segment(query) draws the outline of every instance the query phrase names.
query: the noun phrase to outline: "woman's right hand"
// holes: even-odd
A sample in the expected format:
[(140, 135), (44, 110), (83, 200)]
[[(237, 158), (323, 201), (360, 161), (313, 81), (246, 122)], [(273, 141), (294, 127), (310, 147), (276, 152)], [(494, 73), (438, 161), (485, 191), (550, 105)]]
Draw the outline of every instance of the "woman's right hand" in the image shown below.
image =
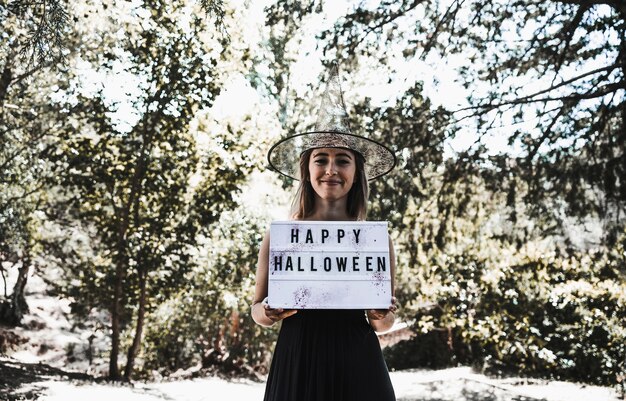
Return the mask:
[(271, 308), (268, 304), (268, 300), (267, 297), (262, 301), (262, 305), (264, 309), (265, 316), (269, 319), (274, 323), (278, 322), (297, 313), (296, 309)]
[(269, 252), (270, 236), (268, 230), (260, 246), (255, 281), (255, 289), (251, 311), (252, 317), (255, 322), (261, 326), (268, 327), (279, 321), (298, 312), (292, 309), (285, 310), (281, 308), (277, 309), (270, 308), (267, 297), (268, 291)]

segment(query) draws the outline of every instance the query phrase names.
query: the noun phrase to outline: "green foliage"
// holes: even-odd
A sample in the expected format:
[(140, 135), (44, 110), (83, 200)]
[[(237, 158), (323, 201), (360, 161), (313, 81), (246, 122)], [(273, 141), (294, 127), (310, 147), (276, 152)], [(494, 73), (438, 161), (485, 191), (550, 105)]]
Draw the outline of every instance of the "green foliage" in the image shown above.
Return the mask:
[[(342, 60), (347, 69), (355, 69), (363, 59), (368, 59), (394, 67), (394, 62), (428, 63), (433, 59), (462, 57), (465, 62), (458, 67), (461, 83), (469, 90), (468, 107), (455, 112), (451, 121), (468, 121), (478, 135), (473, 152), (474, 166), (491, 164), (487, 153), (480, 150), (493, 137), (504, 137), (516, 153), (503, 155), (505, 159), (516, 158), (516, 163), (502, 164), (503, 174), (513, 174), (523, 179), (529, 186), (525, 201), (534, 217), (540, 219), (556, 198), (564, 200), (568, 214), (580, 217), (599, 216), (607, 221), (604, 240), (611, 244), (621, 229), (622, 219), (610, 224), (624, 209), (626, 190), (618, 177), (624, 176), (626, 163), (624, 118), (626, 107), (626, 76), (623, 62), (626, 39), (626, 10), (620, 2), (587, 1), (577, 2), (520, 0), (507, 2), (496, 1), (436, 2), (407, 1), (393, 2), (384, 1), (359, 4), (319, 37), (329, 60)], [(402, 48), (402, 57), (389, 57), (388, 49)], [(519, 124), (529, 128), (519, 129), (513, 124)]]
[[(61, 280), (54, 283), (57, 291), (74, 299), (74, 311), (86, 316), (94, 307), (111, 312), (112, 326), (111, 377), (117, 377), (117, 357), (120, 333), (136, 319), (134, 340), (129, 353), (126, 377), (130, 376), (134, 356), (139, 348), (145, 313), (178, 292), (186, 275), (194, 266), (192, 255), (197, 236), (207, 224), (219, 219), (220, 213), (236, 206), (232, 198), (255, 164), (244, 157), (240, 162), (216, 168), (223, 160), (198, 150), (191, 124), (198, 111), (209, 109), (221, 89), (216, 68), (220, 54), (213, 49), (220, 46), (218, 35), (211, 35), (208, 21), (195, 14), (197, 5), (183, 1), (173, 2), (151, 2), (147, 5), (123, 5), (110, 9), (105, 5), (86, 5), (85, 18), (93, 18), (98, 12), (108, 16), (95, 29), (101, 32), (85, 32), (89, 27), (81, 26), (85, 39), (76, 43), (83, 59), (94, 73), (121, 77), (137, 85), (127, 103), (127, 113), (120, 118), (120, 107), (103, 91), (88, 91), (80, 77), (69, 74), (55, 99), (61, 110), (57, 132), (57, 146), (49, 161), (56, 166), (57, 178), (52, 184), (58, 193), (51, 203), (49, 218), (64, 234), (50, 236), (47, 246), (61, 271)], [(70, 235), (78, 230), (83, 236), (81, 250), (64, 246)], [(223, 139), (239, 133), (223, 133)], [(122, 35), (111, 34), (121, 28)]]
[[(476, 314), (465, 339), (471, 346), (475, 356), (484, 359), (487, 364), (499, 369), (515, 366), (522, 371), (530, 374), (583, 381), (599, 384), (616, 384), (617, 376), (623, 368), (626, 337), (623, 322), (626, 317), (626, 288), (613, 262), (579, 254), (568, 258), (551, 258), (532, 259), (521, 265), (514, 265), (501, 273), (500, 279), (484, 290), (479, 303), (475, 308)], [(617, 263), (624, 264), (623, 258)]]
[[(94, 312), (108, 311), (111, 321), (98, 322), (112, 327), (111, 378), (116, 378), (120, 337), (129, 339), (126, 378), (132, 373), (132, 360), (141, 342), (144, 316), (178, 295), (197, 267), (198, 238), (227, 211), (238, 207), (240, 189), (261, 159), (248, 149), (259, 140), (241, 131), (247, 129), (245, 120), (235, 127), (228, 123), (214, 124), (205, 132), (208, 111), (221, 90), (221, 75), (229, 70), (227, 57), (235, 57), (224, 34), (227, 13), (223, 1), (182, 1), (169, 2), (119, 3), (14, 1), (0, 7), (3, 22), (0, 50), (0, 100), (2, 123), (0, 161), (2, 169), (0, 203), (0, 261), (31, 268), (31, 248), (38, 244), (36, 259), (50, 272), (52, 292), (71, 299), (74, 315), (89, 326)], [(109, 89), (124, 81), (125, 97)], [(58, 72), (46, 67), (62, 60)], [(213, 146), (209, 149), (200, 144), (208, 138)], [(42, 76), (46, 73), (44, 82), (27, 80)], [(32, 237), (39, 230), (42, 237)]]
[[(624, 236), (616, 249), (566, 253), (539, 241), (529, 241), (519, 251), (487, 236), (459, 248), (458, 242), (448, 244), (443, 250), (419, 251), (421, 294), (412, 296), (413, 301), (407, 306), (415, 320), (416, 338), (389, 352), (394, 366), (410, 367), (430, 366), (434, 363), (472, 363), (492, 371), (583, 381), (598, 384), (616, 384), (618, 376), (624, 372), (624, 348), (626, 333), (623, 323), (626, 313), (625, 257), (622, 251)], [(423, 354), (429, 355), (434, 333), (449, 330), (449, 337), (434, 337), (443, 351), (431, 360), (424, 359)]]
[[(46, 160), (54, 148), (54, 142), (51, 138), (55, 118), (59, 109), (48, 102), (57, 81), (54, 68), (50, 68), (50, 64), (44, 65), (41, 59), (37, 65), (31, 65), (32, 58), (45, 58), (48, 51), (59, 57), (57, 49), (46, 48), (35, 54), (33, 41), (43, 41), (48, 33), (45, 27), (37, 31), (40, 36), (34, 39), (27, 35), (36, 31), (34, 20), (25, 17), (32, 12), (41, 12), (45, 7), (32, 7), (16, 2), (0, 5), (0, 18), (3, 22), (0, 31), (0, 268), (2, 275), (3, 292), (0, 296), (0, 320), (11, 325), (20, 324), (23, 315), (28, 309), (24, 295), (24, 288), (38, 249), (38, 233), (42, 215), (37, 211), (46, 200), (45, 180), (53, 174)], [(7, 289), (7, 270), (18, 270), (16, 282), (11, 292)], [(58, 2), (49, 2), (50, 10), (58, 6)], [(57, 39), (62, 37), (63, 32), (58, 32)], [(48, 24), (60, 22), (52, 20)]]
[(403, 340), (392, 346), (383, 349), (383, 354), (389, 370), (398, 370), (419, 368), (440, 369), (455, 366), (459, 363), (467, 363), (467, 361), (460, 360), (455, 352), (450, 343), (455, 345), (460, 344), (455, 337), (448, 337), (457, 332), (454, 330), (440, 329), (442, 330), (432, 330), (426, 333), (415, 333), (409, 340)]
[(264, 372), (268, 365), (270, 348), (275, 338), (276, 331), (260, 327), (252, 320), (249, 312), (254, 288), (258, 246), (262, 239), (262, 222), (242, 210), (224, 213), (219, 224), (214, 225), (207, 240), (206, 254), (201, 256), (202, 260), (194, 270), (186, 276), (189, 282), (180, 292), (164, 303), (151, 315), (147, 333), (143, 368), (146, 374), (154, 369), (164, 375), (193, 366), (228, 373), (249, 374), (253, 371)]
[(67, 5), (65, 1), (55, 0), (48, 1), (28, 0), (11, 0), (0, 5), (0, 14), (4, 27), (2, 36), (5, 46), (4, 51), (10, 50), (8, 54), (10, 60), (17, 54), (26, 61), (25, 65), (32, 67), (36, 65), (51, 64), (64, 60), (67, 49), (65, 43), (70, 24), (70, 17), (66, 9)]
[(447, 112), (440, 108), (434, 110), (429, 100), (423, 97), (420, 83), (403, 93), (393, 106), (379, 108), (372, 105), (368, 99), (354, 107), (353, 116), (359, 116), (350, 125), (357, 127), (369, 137), (388, 145), (399, 156), (398, 165), (388, 176), (370, 183), (370, 200), (369, 219), (390, 221), (396, 229), (401, 230), (405, 228), (404, 216), (411, 203), (420, 202), (426, 198), (432, 184), (431, 179), (433, 170), (443, 162), (443, 145), (446, 138), (446, 132), (444, 128), (447, 124), (449, 116)]
[[(312, 33), (301, 29), (323, 12), (324, 2), (276, 2), (268, 7), (262, 49), (251, 49), (237, 10), (226, 10), (223, 1), (179, 1), (132, 3), (11, 1), (0, 8), (0, 267), (39, 264), (48, 271), (59, 271), (52, 283), (58, 294), (72, 299), (75, 314), (89, 321), (92, 312), (105, 310), (120, 326), (112, 334), (134, 348), (145, 315), (145, 346), (138, 353), (138, 365), (144, 378), (153, 370), (166, 374), (191, 367), (237, 373), (264, 372), (276, 331), (254, 325), (249, 314), (257, 249), (265, 222), (241, 206), (241, 188), (260, 165), (269, 133), (300, 132), (314, 119), (317, 100), (292, 69)], [(468, 362), (489, 369), (612, 385), (626, 369), (624, 223), (624, 105), (624, 8), (615, 1), (609, 5), (520, 0), (511, 2), (453, 2), (443, 9), (440, 2), (388, 1), (361, 3), (316, 38), (326, 57), (322, 64), (340, 61), (342, 69), (358, 77), (353, 86), (369, 84), (360, 72), (375, 64), (375, 73), (394, 81), (393, 55), (399, 47), (402, 59), (416, 62), (434, 54), (462, 54), (468, 63), (459, 67), (463, 84), (472, 90), (469, 109), (456, 113), (437, 108), (423, 95), (421, 82), (409, 82), (389, 105), (379, 106), (369, 99), (349, 99), (354, 130), (388, 144), (400, 158), (396, 171), (371, 185), (370, 219), (390, 221), (398, 258), (397, 287), (403, 317), (414, 322), (415, 337), (386, 351), (390, 368), (439, 367)], [(249, 116), (237, 121), (213, 121), (210, 109), (232, 71), (240, 72), (275, 108), (280, 127), (256, 125)], [(533, 117), (537, 128), (502, 133), (520, 153), (492, 155), (485, 143), (500, 121), (523, 122)], [(448, 158), (443, 155), (447, 141), (455, 136), (455, 120), (471, 121), (479, 133), (476, 144), (467, 151)], [(116, 80), (129, 80), (120, 101), (108, 91)], [(525, 91), (540, 81), (547, 85)]]

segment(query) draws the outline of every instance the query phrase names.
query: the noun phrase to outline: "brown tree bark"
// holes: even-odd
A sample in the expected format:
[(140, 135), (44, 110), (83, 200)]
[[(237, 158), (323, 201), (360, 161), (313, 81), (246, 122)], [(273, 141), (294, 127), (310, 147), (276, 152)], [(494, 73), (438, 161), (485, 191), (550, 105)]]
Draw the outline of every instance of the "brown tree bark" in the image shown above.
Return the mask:
[[(139, 199), (142, 187), (142, 182), (145, 175), (147, 160), (148, 148), (150, 144), (151, 135), (144, 133), (143, 140), (132, 178), (130, 184), (130, 191), (127, 201), (117, 213), (118, 217), (118, 245), (117, 243), (118, 261), (116, 267), (116, 273), (114, 289), (114, 298), (112, 304), (112, 321), (111, 325), (112, 333), (112, 338), (111, 353), (109, 367), (109, 377), (113, 380), (120, 380), (120, 375), (118, 363), (118, 358), (120, 347), (120, 321), (122, 310), (123, 285), (126, 278), (126, 273), (129, 265), (128, 260), (129, 256), (128, 254), (127, 239), (128, 229), (131, 223), (131, 209), (137, 199)], [(135, 205), (136, 210), (139, 205)], [(136, 221), (139, 216), (135, 216)]]
[(4, 101), (6, 97), (6, 94), (11, 83), (13, 76), (11, 68), (8, 62), (4, 67), (1, 75), (0, 76), (0, 105), (4, 104)]
[[(123, 284), (125, 279), (126, 265), (124, 258), (120, 258), (116, 266), (116, 273), (114, 289), (114, 296), (112, 304), (111, 317), (111, 352), (109, 364), (109, 378), (112, 380), (120, 380), (120, 375), (118, 363), (118, 359), (120, 344), (120, 329), (121, 301), (123, 289)], [(125, 255), (125, 248), (122, 252), (122, 255)], [(123, 245), (118, 245), (118, 249)]]
[(3, 302), (0, 306), (0, 321), (10, 326), (16, 326), (20, 324), (23, 318), (24, 314), (28, 313), (29, 308), (25, 298), (24, 293), (30, 269), (30, 258), (26, 258), (22, 261), (22, 265), (18, 271), (18, 278), (13, 288), (13, 292), (7, 301)]
[(18, 276), (11, 295), (6, 301), (0, 304), (0, 321), (10, 326), (16, 326), (20, 324), (24, 316), (29, 310), (24, 294), (30, 270), (31, 260), (31, 253), (27, 242), (27, 245), (24, 250), (24, 256), (21, 261), (21, 265), (18, 270)]
[(125, 380), (130, 380), (134, 367), (135, 359), (141, 348), (142, 335), (144, 323), (146, 307), (146, 287), (147, 275), (144, 268), (140, 268), (139, 275), (139, 281), (140, 293), (136, 329), (134, 338), (131, 346), (128, 351), (127, 358), (127, 363), (125, 368), (124, 377)]

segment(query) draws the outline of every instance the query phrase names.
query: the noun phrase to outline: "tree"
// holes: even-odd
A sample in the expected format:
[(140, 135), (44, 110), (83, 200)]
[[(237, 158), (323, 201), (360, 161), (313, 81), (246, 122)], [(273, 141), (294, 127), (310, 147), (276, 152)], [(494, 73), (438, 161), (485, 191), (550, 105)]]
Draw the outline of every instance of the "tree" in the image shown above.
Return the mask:
[(257, 371), (264, 372), (268, 365), (270, 352), (277, 332), (260, 327), (253, 321), (249, 312), (249, 298), (254, 289), (254, 279), (258, 250), (262, 237), (263, 228), (267, 223), (240, 206), (233, 211), (223, 213), (219, 223), (213, 224), (204, 241), (207, 246), (202, 248), (201, 260), (188, 277), (191, 284), (183, 288), (166, 302), (162, 303), (157, 313), (153, 313), (146, 340), (147, 344), (144, 369), (148, 372), (156, 371), (165, 375), (176, 370), (194, 367), (211, 371), (217, 369), (229, 373), (248, 375)]
[[(520, 149), (520, 153), (511, 155), (517, 162), (504, 164), (503, 175), (516, 174), (529, 184), (528, 192), (516, 194), (533, 206), (535, 217), (555, 209), (554, 199), (564, 199), (568, 213), (579, 216), (597, 215), (606, 225), (604, 241), (614, 243), (623, 223), (626, 190), (620, 177), (626, 172), (625, 138), (626, 88), (626, 68), (623, 61), (626, 53), (626, 9), (620, 1), (554, 1), (521, 0), (513, 2), (474, 1), (427, 2), (423, 1), (381, 2), (374, 6), (364, 5), (358, 6), (321, 35), (327, 57), (342, 59), (354, 64), (359, 57), (380, 57), (388, 47), (404, 46), (403, 57), (428, 61), (429, 54), (444, 57), (462, 55), (467, 61), (459, 71), (465, 87), (471, 90), (467, 108), (456, 111), (456, 122), (472, 118), (480, 135), (476, 145), (479, 149), (493, 131), (506, 136), (509, 144)], [(508, 125), (525, 123), (536, 120), (535, 129), (509, 129)], [(507, 128), (498, 130), (503, 123)]]
[[(55, 64), (64, 56), (60, 45), (68, 30), (68, 17), (58, 1), (42, 3), (14, 1), (0, 6), (0, 17), (3, 21), (0, 36), (0, 124), (0, 262), (4, 286), (4, 299), (0, 304), (0, 320), (11, 325), (18, 325), (28, 309), (24, 293), (37, 245), (39, 219), (35, 213), (45, 200), (45, 179), (51, 174), (45, 160), (53, 146), (49, 139), (57, 109), (48, 103), (48, 96), (52, 95), (58, 72)], [(11, 295), (7, 293), (4, 263), (19, 270)]]
[[(207, 213), (207, 202), (226, 189), (204, 183), (190, 192), (190, 178), (213, 161), (200, 159), (188, 127), (197, 111), (210, 106), (220, 90), (216, 69), (219, 53), (213, 50), (225, 44), (196, 4), (181, 2), (152, 2), (144, 6), (130, 6), (108, 10), (106, 5), (85, 5), (85, 25), (81, 26), (82, 41), (72, 45), (95, 73), (114, 75), (114, 70), (121, 71), (138, 86), (133, 99), (126, 104), (133, 112), (123, 121), (113, 114), (119, 109), (102, 90), (89, 93), (81, 84), (81, 76), (69, 76), (57, 101), (62, 111), (60, 117), (65, 123), (58, 130), (57, 150), (50, 160), (57, 168), (58, 179), (55, 183), (60, 196), (53, 200), (51, 219), (66, 226), (76, 226), (88, 234), (88, 244), (94, 256), (76, 255), (61, 246), (56, 246), (56, 255), (63, 261), (67, 277), (81, 278), (76, 289), (71, 283), (63, 292), (83, 294), (91, 289), (96, 291), (87, 296), (83, 307), (105, 306), (111, 313), (112, 341), (109, 374), (112, 379), (119, 379), (118, 358), (121, 332), (135, 316), (134, 337), (127, 354), (124, 378), (131, 378), (135, 359), (140, 347), (146, 311), (155, 297), (165, 297), (180, 284), (185, 271), (191, 267), (189, 250), (202, 223), (218, 218), (221, 210), (230, 206), (226, 201)], [(88, 24), (90, 19), (101, 19), (103, 12), (122, 29), (120, 37), (106, 24), (95, 31)], [(239, 181), (234, 180), (227, 184), (236, 187)], [(183, 19), (181, 15), (192, 15), (191, 19)]]
[[(619, 255), (623, 240), (625, 202), (621, 194), (624, 153), (624, 16), (622, 3), (512, 1), (465, 2), (383, 1), (358, 4), (317, 37), (326, 64), (337, 61), (353, 77), (352, 86), (368, 85), (371, 77), (393, 82), (398, 63), (432, 62), (434, 58), (462, 56), (459, 76), (469, 92), (468, 107), (455, 111), (433, 109), (418, 83), (408, 82), (386, 106), (359, 99), (350, 112), (360, 132), (391, 145), (400, 157), (399, 168), (384, 179), (372, 182), (370, 218), (390, 220), (399, 260), (397, 292), (406, 318), (413, 320), (417, 339), (399, 352), (400, 359), (412, 354), (429, 355), (423, 343), (449, 353), (437, 363), (472, 363), (504, 369), (518, 369), (531, 374), (615, 384), (621, 348), (602, 348), (599, 343), (622, 344), (624, 334), (617, 323), (624, 312), (620, 302), (623, 286), (624, 266), (620, 257), (607, 264), (605, 255)], [(475, 145), (466, 150), (445, 157), (444, 147), (461, 125), (470, 123), (477, 133)], [(287, 27), (289, 19), (303, 8), (283, 1), (268, 11)], [(488, 143), (495, 134), (505, 135), (515, 152), (493, 152)], [(571, 302), (567, 324), (558, 310), (558, 300), (575, 300), (577, 288), (589, 302)], [(601, 224), (601, 235), (578, 238), (575, 230)], [(583, 346), (566, 339), (587, 332)], [(508, 125), (526, 122), (533, 115), (532, 123), (515, 130)], [(603, 323), (590, 322), (584, 317), (596, 314)], [(583, 374), (588, 363), (594, 364), (593, 375)], [(567, 355), (567, 349), (576, 349), (576, 358)], [(603, 291), (587, 291), (598, 283)], [(291, 41), (303, 34), (295, 29)], [(376, 70), (363, 79), (364, 70)]]

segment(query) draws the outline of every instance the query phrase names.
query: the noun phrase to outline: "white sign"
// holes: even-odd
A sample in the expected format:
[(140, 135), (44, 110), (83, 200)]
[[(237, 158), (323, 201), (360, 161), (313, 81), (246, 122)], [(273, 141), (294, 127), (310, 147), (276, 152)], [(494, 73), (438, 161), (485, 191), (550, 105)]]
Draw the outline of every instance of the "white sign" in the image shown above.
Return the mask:
[(306, 309), (387, 309), (391, 304), (391, 271), (387, 222), (323, 221), (280, 221), (271, 223), (269, 264), (268, 305), (273, 308)]

